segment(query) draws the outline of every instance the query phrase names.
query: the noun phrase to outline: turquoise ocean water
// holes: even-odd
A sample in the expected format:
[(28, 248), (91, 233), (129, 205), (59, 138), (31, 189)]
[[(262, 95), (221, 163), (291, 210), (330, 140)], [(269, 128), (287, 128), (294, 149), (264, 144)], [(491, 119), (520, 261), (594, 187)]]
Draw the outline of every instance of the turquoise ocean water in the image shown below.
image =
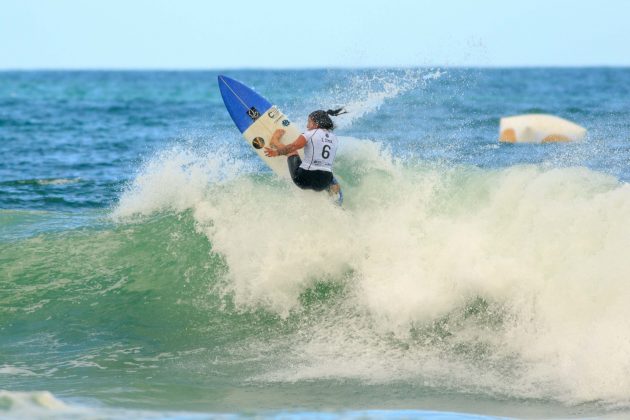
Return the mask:
[[(630, 69), (443, 69), (389, 70), (225, 71), (271, 100), (301, 126), (311, 110), (345, 105), (350, 112), (337, 119), (341, 145), (334, 170), (345, 191), (344, 209), (336, 208), (321, 194), (300, 191), (268, 171), (243, 140), (224, 109), (214, 72), (0, 72), (0, 418), (187, 418), (268, 416), (279, 418), (479, 418), (497, 416), (523, 418), (630, 417), (630, 73)], [(576, 144), (499, 144), (498, 117), (524, 113), (552, 113), (588, 127), (587, 139)]]

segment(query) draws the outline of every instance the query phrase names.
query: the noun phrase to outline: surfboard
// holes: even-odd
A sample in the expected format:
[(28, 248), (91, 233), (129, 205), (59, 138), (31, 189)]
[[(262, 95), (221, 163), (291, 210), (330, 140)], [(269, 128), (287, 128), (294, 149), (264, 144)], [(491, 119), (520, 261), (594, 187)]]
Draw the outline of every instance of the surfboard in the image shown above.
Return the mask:
[(571, 121), (553, 115), (543, 114), (527, 114), (515, 116), (500, 118), (499, 141), (503, 142), (512, 143), (522, 142), (529, 143), (541, 143), (564, 142), (577, 141), (581, 140), (585, 137), (587, 130)]
[(256, 154), (279, 176), (290, 179), (286, 158), (268, 157), (264, 155), (264, 146), (269, 147), (270, 138), (275, 130), (280, 128), (286, 131), (281, 140), (284, 144), (291, 143), (302, 134), (295, 124), (273, 104), (250, 88), (238, 81), (223, 75), (219, 75), (218, 80), (220, 91), (225, 105), (229, 114), (245, 140)]
[[(256, 154), (280, 177), (290, 179), (286, 158), (270, 157), (264, 155), (264, 146), (270, 147), (270, 140), (273, 133), (280, 128), (286, 131), (281, 140), (285, 144), (289, 144), (298, 138), (302, 133), (294, 123), (274, 105), (252, 89), (240, 82), (224, 75), (218, 75), (218, 81), (219, 87), (226, 109), (245, 140)], [(343, 201), (343, 194), (340, 190), (336, 196), (332, 197), (337, 204), (341, 205)], [(303, 158), (302, 150), (298, 150), (299, 156)]]

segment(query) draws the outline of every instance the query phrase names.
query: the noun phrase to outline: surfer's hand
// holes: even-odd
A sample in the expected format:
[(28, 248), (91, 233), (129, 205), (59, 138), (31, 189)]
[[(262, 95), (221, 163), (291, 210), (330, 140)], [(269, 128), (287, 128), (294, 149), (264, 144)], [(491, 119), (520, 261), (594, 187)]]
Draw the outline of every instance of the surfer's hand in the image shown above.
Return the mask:
[(265, 156), (270, 157), (274, 157), (278, 156), (278, 155), (277, 151), (268, 147), (266, 147), (265, 146), (264, 151)]

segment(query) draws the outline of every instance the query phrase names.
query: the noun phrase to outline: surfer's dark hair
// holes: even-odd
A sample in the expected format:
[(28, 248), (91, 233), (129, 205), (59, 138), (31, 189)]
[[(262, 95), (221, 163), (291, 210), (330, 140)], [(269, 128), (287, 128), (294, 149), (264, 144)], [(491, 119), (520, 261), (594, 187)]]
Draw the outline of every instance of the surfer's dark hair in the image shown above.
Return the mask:
[(330, 130), (334, 130), (335, 126), (330, 116), (336, 116), (347, 113), (343, 107), (333, 110), (330, 109), (326, 111), (322, 110), (317, 110), (309, 114), (309, 118), (320, 128)]

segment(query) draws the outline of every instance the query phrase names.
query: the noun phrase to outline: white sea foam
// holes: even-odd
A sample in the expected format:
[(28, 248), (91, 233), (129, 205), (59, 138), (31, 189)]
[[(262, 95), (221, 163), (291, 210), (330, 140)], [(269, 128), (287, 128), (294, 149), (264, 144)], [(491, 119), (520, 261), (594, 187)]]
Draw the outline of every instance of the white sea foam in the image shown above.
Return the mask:
[[(357, 76), (351, 79), (350, 87), (338, 88), (330, 95), (329, 102), (345, 105), (349, 114), (342, 114), (335, 120), (340, 129), (350, 126), (353, 122), (366, 115), (379, 109), (385, 101), (396, 97), (412, 90), (425, 88), (427, 84), (444, 76), (446, 72), (438, 69), (430, 71), (414, 69), (408, 69), (401, 74), (388, 72), (381, 74), (373, 74), (369, 76)], [(346, 98), (347, 92), (351, 92), (352, 98)]]
[(159, 153), (147, 161), (121, 198), (113, 213), (114, 219), (121, 220), (132, 215), (146, 215), (161, 210), (170, 210), (181, 211), (193, 207), (204, 199), (208, 191), (208, 185), (224, 182), (248, 171), (248, 164), (233, 158), (225, 148), (214, 149), (210, 152), (199, 153), (192, 150), (176, 146)]
[[(356, 378), (378, 382), (417, 377), (422, 381), (471, 390), (480, 388), (521, 397), (551, 397), (571, 403), (599, 400), (625, 405), (630, 394), (630, 291), (628, 250), (630, 246), (630, 186), (583, 168), (546, 169), (529, 165), (489, 171), (471, 168), (427, 169), (410, 162), (397, 162), (375, 142), (343, 139), (347, 144), (339, 153), (339, 172), (346, 195), (345, 210), (332, 206), (324, 194), (301, 191), (283, 182), (259, 182), (255, 176), (236, 176), (217, 182), (217, 172), (238, 173), (239, 161), (224, 161), (208, 164), (187, 153), (153, 162), (119, 203), (115, 213), (119, 217), (163, 211), (191, 211), (201, 231), (229, 266), (226, 290), (241, 309), (264, 308), (285, 317), (300, 308), (300, 294), (320, 280), (344, 282), (349, 291), (342, 311), (331, 313), (330, 318), (292, 338), (295, 360), (254, 378), (260, 380), (298, 380), (320, 378)], [(476, 298), (489, 303), (491, 323), (471, 322), (457, 316)], [(449, 333), (440, 338), (413, 339), (413, 331), (444, 320)]]
[(323, 107), (344, 106), (348, 113), (334, 118), (335, 125), (342, 129), (351, 126), (354, 122), (368, 114), (376, 111), (388, 100), (416, 89), (424, 89), (432, 82), (445, 76), (448, 72), (438, 69), (408, 69), (396, 71), (382, 71), (374, 73), (354, 75), (342, 85), (338, 84), (326, 91), (314, 96), (308, 105), (313, 109), (303, 109), (300, 113), (305, 116), (295, 121), (301, 126), (306, 126), (306, 115), (314, 109)]
[(91, 405), (82, 405), (64, 402), (47, 391), (20, 392), (16, 391), (0, 390), (0, 418), (5, 419), (58, 419), (62, 420), (75, 419), (142, 419), (197, 419), (218, 418), (231, 419), (239, 417), (231, 414), (154, 411), (131, 409), (108, 408)]
[(35, 182), (40, 185), (63, 185), (81, 182), (81, 178), (53, 178), (51, 179), (39, 179)]
[(53, 396), (50, 392), (45, 391), (39, 392), (15, 392), (4, 390), (0, 390), (0, 415), (4, 418), (40, 418), (46, 415), (54, 415), (55, 413), (64, 412), (70, 415), (72, 411), (69, 406)]
[(8, 365), (4, 364), (6, 365), (0, 366), (0, 375), (17, 376), (37, 376), (37, 374), (30, 370), (25, 368)]

